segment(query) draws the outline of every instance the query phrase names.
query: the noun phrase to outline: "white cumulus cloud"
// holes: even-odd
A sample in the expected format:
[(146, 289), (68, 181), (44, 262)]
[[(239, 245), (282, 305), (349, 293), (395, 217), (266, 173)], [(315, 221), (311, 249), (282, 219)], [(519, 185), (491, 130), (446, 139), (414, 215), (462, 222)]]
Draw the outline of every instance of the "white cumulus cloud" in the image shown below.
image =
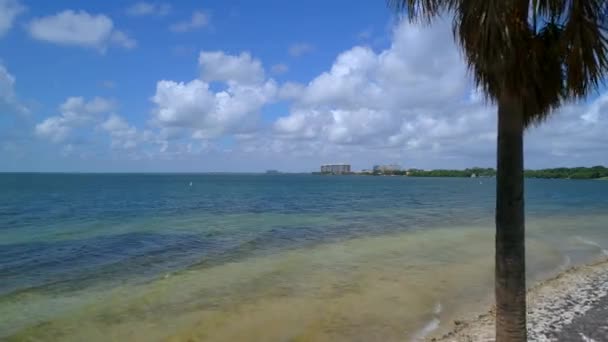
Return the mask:
[(25, 7), (17, 0), (0, 0), (0, 38), (4, 35), (10, 30), (13, 25), (15, 18), (24, 11), (25, 11)]
[(209, 23), (210, 18), (208, 13), (201, 11), (194, 11), (190, 19), (182, 21), (177, 22), (171, 25), (169, 29), (174, 32), (186, 32), (191, 31), (207, 26)]
[[(484, 102), (482, 93), (476, 89), (467, 74), (466, 66), (453, 40), (449, 21), (423, 27), (403, 22), (394, 27), (390, 45), (380, 50), (359, 44), (338, 54), (326, 70), (313, 76), (306, 82), (277, 82), (268, 76), (262, 62), (247, 52), (231, 54), (221, 51), (201, 51), (198, 57), (199, 76), (187, 81), (159, 80), (151, 97), (152, 109), (148, 129), (129, 124), (125, 118), (114, 114), (110, 102), (102, 99), (86, 101), (82, 98), (69, 98), (60, 109), (60, 114), (46, 119), (36, 126), (36, 134), (54, 141), (64, 141), (78, 130), (95, 127), (109, 135), (113, 152), (154, 159), (189, 158), (195, 154), (205, 153), (216, 158), (231, 159), (246, 169), (250, 165), (267, 163), (291, 170), (310, 170), (324, 162), (350, 162), (356, 168), (368, 168), (377, 163), (396, 163), (408, 167), (437, 168), (458, 168), (495, 165), (496, 107)], [(531, 127), (526, 134), (526, 166), (534, 168), (561, 165), (570, 166), (608, 163), (605, 147), (608, 143), (608, 93), (604, 92), (586, 102), (566, 104), (539, 127)], [(0, 99), (13, 97), (14, 77), (0, 67)], [(284, 68), (276, 65), (269, 71), (275, 75)], [(230, 147), (223, 146), (223, 137), (230, 137)]]
[[(369, 167), (372, 163), (389, 161), (416, 167), (464, 167), (476, 165), (491, 166), (495, 161), (496, 123), (496, 107), (484, 102), (482, 93), (472, 85), (461, 56), (453, 41), (448, 22), (440, 22), (433, 26), (419, 26), (402, 21), (394, 30), (391, 45), (384, 50), (376, 51), (366, 46), (355, 46), (339, 54), (327, 71), (321, 73), (305, 84), (289, 82), (281, 85), (278, 96), (292, 105), (288, 114), (280, 117), (273, 123), (272, 132), (253, 135), (243, 142), (242, 150), (273, 156), (277, 153), (312, 157), (307, 151), (313, 150), (325, 160), (347, 160)], [(553, 114), (546, 123), (529, 129), (526, 134), (527, 167), (543, 167), (559, 165), (599, 164), (608, 162), (605, 147), (608, 143), (608, 116), (608, 94), (604, 93), (588, 102), (567, 104)]]
[(115, 29), (113, 21), (108, 17), (102, 14), (90, 14), (85, 11), (65, 10), (54, 15), (32, 19), (28, 26), (28, 30), (31, 36), (36, 39), (56, 44), (78, 46), (94, 48), (104, 51), (110, 45), (117, 45), (126, 48), (132, 48), (136, 46), (136, 41), (123, 32)]
[(99, 114), (107, 113), (113, 110), (114, 106), (113, 102), (103, 98), (96, 97), (87, 102), (83, 97), (69, 97), (59, 108), (60, 115), (49, 117), (35, 126), (35, 133), (40, 137), (48, 139), (54, 142), (61, 142), (67, 138), (72, 129), (92, 123), (100, 120)]
[(114, 30), (111, 35), (110, 40), (110, 42), (117, 45), (122, 46), (129, 49), (133, 48), (137, 46), (137, 41), (130, 37), (125, 33), (123, 32), (118, 30)]
[(239, 55), (228, 55), (220, 51), (215, 51), (211, 52), (201, 52), (199, 56), (199, 64), (201, 71), (201, 75), (202, 79), (209, 82), (214, 81), (232, 82), (242, 84), (253, 84), (263, 82), (265, 75), (264, 70), (260, 61), (251, 57), (248, 52), (244, 52)]
[(0, 100), (5, 103), (10, 103), (14, 101), (15, 97), (14, 84), (15, 86), (15, 77), (11, 74), (8, 71), (3, 65), (0, 65)]
[[(356, 46), (338, 55), (329, 71), (323, 72), (306, 85), (286, 84), (281, 88), (281, 96), (292, 99), (292, 109), (289, 116), (279, 118), (274, 125), (275, 130), (281, 137), (316, 139), (335, 144), (344, 144), (421, 146), (421, 141), (435, 138), (444, 127), (453, 127), (456, 123), (458, 115), (471, 116), (461, 109), (464, 95), (468, 91), (466, 69), (452, 42), (448, 24), (424, 28), (405, 23), (395, 28), (393, 44), (387, 49), (378, 53), (366, 46)], [(439, 43), (443, 45), (443, 53), (437, 53)]]
[(133, 16), (165, 16), (171, 12), (171, 5), (168, 3), (154, 3), (141, 1), (132, 5), (126, 9), (126, 14)]
[(154, 120), (160, 127), (179, 127), (193, 130), (194, 138), (206, 139), (215, 138), (222, 134), (249, 129), (257, 119), (255, 115), (263, 106), (274, 98), (278, 88), (273, 80), (257, 85), (245, 85), (235, 84), (228, 86), (225, 90), (217, 92), (211, 91), (207, 82), (196, 79), (187, 83), (170, 81), (158, 81), (156, 92), (152, 100), (156, 107), (154, 114)]
[[(219, 51), (209, 52), (202, 51), (199, 56), (200, 79), (195, 79), (189, 82), (178, 82), (167, 80), (159, 81), (152, 101), (155, 105), (153, 119), (154, 124), (161, 128), (161, 132), (168, 137), (182, 136), (187, 133), (193, 138), (206, 140), (216, 138), (224, 134), (240, 133), (253, 130), (258, 122), (260, 111), (265, 105), (274, 101), (277, 97), (278, 87), (275, 81), (271, 79), (266, 79), (264, 69), (260, 61), (254, 58), (248, 53), (244, 52), (238, 55), (229, 55)], [(212, 88), (209, 82), (219, 82), (221, 89)]]
[(105, 131), (109, 133), (111, 138), (111, 146), (114, 148), (128, 149), (127, 150), (136, 148), (140, 144), (152, 140), (153, 134), (149, 131), (140, 132), (136, 127), (129, 125), (123, 117), (115, 114), (112, 114), (99, 126)]
[(572, 166), (577, 165), (604, 164), (608, 163), (606, 149), (608, 142), (608, 92), (604, 92), (588, 103), (574, 103), (566, 104), (541, 125), (530, 129), (526, 136), (526, 148), (529, 155), (533, 155), (536, 157), (527, 163), (532, 167), (537, 167), (551, 161), (553, 165), (561, 165)]
[(4, 65), (0, 64), (0, 108), (4, 107), (8, 107), (11, 111), (15, 111), (21, 114), (26, 113), (29, 111), (27, 107), (22, 104), (19, 100), (17, 96), (14, 88), (16, 83), (16, 78), (8, 71)]

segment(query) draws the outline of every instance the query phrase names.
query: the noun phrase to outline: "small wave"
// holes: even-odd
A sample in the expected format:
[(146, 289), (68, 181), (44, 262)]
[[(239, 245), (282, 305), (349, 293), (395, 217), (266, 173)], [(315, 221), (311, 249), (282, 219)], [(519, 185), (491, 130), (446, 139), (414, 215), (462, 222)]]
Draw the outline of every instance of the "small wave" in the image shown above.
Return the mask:
[(437, 302), (437, 303), (434, 308), (433, 312), (435, 315), (439, 315), (442, 311), (442, 306), (440, 302)]
[(603, 254), (606, 256), (608, 256), (608, 250), (603, 248), (603, 247), (596, 242), (582, 237), (580, 236), (575, 237), (582, 243), (588, 245), (596, 247), (601, 250), (602, 254)]
[(433, 309), (433, 313), (434, 317), (423, 326), (417, 333), (413, 335), (411, 341), (414, 342), (424, 341), (427, 336), (434, 331), (439, 328), (440, 322), (439, 315), (442, 311), (442, 306), (440, 302), (437, 302)]
[(414, 335), (411, 341), (414, 342), (424, 341), (424, 340), (428, 335), (439, 327), (440, 321), (438, 318), (433, 318), (419, 331)]
[(590, 338), (585, 335), (584, 334), (579, 332), (579, 336), (580, 335), (582, 340), (585, 342), (595, 342), (597, 341), (592, 338)]
[(585, 244), (596, 247), (601, 248), (601, 246), (597, 243), (593, 241), (587, 239), (580, 236), (576, 236), (577, 240), (578, 240), (584, 244)]

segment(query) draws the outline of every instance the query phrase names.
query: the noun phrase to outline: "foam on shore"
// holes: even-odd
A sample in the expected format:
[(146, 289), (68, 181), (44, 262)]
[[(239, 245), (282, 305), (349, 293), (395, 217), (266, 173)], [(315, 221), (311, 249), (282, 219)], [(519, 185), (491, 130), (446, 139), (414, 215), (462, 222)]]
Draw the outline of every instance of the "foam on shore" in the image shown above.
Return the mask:
[(439, 328), (441, 322), (439, 316), (442, 311), (442, 306), (439, 301), (435, 306), (433, 310), (433, 317), (426, 323), (424, 327), (417, 332), (412, 338), (412, 342), (424, 341), (426, 337), (432, 333)]
[[(608, 294), (608, 258), (587, 265), (570, 268), (556, 276), (539, 283), (528, 291), (528, 340), (533, 341), (549, 341), (576, 318), (582, 316), (600, 300)], [(426, 340), (439, 342), (458, 341), (494, 341), (495, 325), (495, 307), (473, 319), (461, 321), (454, 321), (454, 325), (450, 331), (439, 336), (429, 336)]]

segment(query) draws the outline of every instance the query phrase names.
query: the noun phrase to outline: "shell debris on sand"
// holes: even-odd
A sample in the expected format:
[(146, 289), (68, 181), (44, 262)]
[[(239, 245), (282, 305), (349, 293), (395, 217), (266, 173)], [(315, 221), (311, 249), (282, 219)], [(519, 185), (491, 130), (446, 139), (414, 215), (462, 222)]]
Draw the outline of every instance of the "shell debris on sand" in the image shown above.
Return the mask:
[[(591, 324), (581, 324), (581, 328), (577, 328), (578, 321), (585, 321), (587, 312), (606, 299), (608, 294), (608, 260), (604, 260), (583, 266), (574, 267), (554, 277), (539, 283), (528, 291), (528, 340), (541, 342), (558, 341), (586, 341), (580, 336), (584, 336), (591, 341), (608, 341), (608, 336), (602, 336), (600, 340), (588, 336), (588, 332), (578, 331), (584, 329), (599, 331), (605, 327), (599, 326), (595, 327)], [(458, 342), (494, 341), (495, 308), (492, 308), (489, 312), (469, 321), (455, 321), (454, 328), (448, 333), (438, 337), (429, 338), (428, 341), (445, 342), (451, 341)], [(570, 331), (576, 331), (578, 338), (573, 340)], [(608, 325), (605, 318), (598, 325), (604, 324)]]

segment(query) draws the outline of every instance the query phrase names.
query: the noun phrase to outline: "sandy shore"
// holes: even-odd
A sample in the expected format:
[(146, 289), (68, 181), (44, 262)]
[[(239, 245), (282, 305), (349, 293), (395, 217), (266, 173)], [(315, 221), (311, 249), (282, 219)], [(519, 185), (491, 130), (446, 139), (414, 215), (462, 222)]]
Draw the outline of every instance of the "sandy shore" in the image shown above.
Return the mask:
[[(602, 260), (588, 265), (574, 267), (538, 284), (528, 291), (528, 341), (579, 341), (590, 342), (608, 341), (608, 322), (606, 318), (608, 313), (608, 260)], [(495, 312), (493, 307), (490, 311), (473, 319), (454, 321), (452, 330), (437, 336), (428, 337), (428, 341), (494, 341), (494, 332)]]

